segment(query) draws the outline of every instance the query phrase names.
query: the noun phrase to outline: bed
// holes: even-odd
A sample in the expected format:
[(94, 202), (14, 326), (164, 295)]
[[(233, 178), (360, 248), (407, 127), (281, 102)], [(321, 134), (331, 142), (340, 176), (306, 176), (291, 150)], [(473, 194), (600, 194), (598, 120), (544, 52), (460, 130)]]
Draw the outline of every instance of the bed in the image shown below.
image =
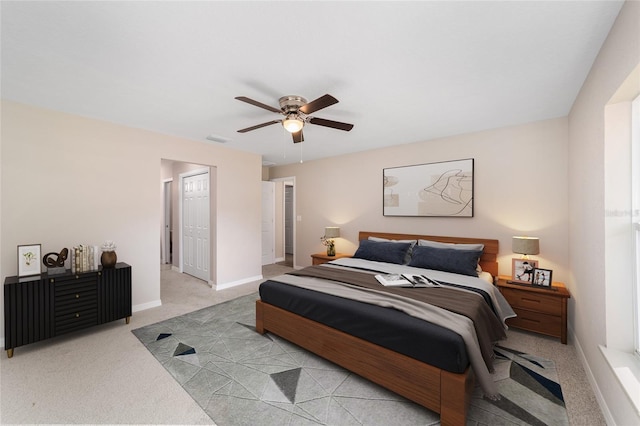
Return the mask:
[[(342, 296), (343, 286), (334, 283), (336, 274), (357, 275), (367, 281), (369, 276), (381, 272), (395, 272), (408, 267), (406, 258), (401, 262), (386, 263), (357, 259), (339, 259), (326, 265), (309, 267), (290, 275), (272, 278), (260, 285), (260, 300), (256, 300), (256, 330), (260, 333), (273, 333), (427, 408), (440, 414), (442, 425), (462, 425), (466, 423), (467, 412), (476, 377), (486, 384), (486, 372), (478, 363), (478, 351), (484, 356), (482, 339), (497, 339), (496, 325), (492, 323), (494, 331), (487, 336), (475, 326), (480, 344), (477, 350), (464, 333), (458, 334), (437, 322), (432, 323), (394, 309)], [(400, 243), (415, 241), (410, 247), (416, 257), (418, 240), (427, 245), (431, 242), (460, 245), (482, 245), (482, 252), (476, 264), (489, 281), (498, 274), (497, 256), (499, 245), (497, 240), (373, 232), (362, 231), (358, 234), (362, 250), (379, 242)], [(477, 303), (484, 310), (491, 310), (503, 328), (505, 319), (514, 313), (497, 292), (490, 283), (480, 290), (469, 291), (465, 286), (465, 297), (475, 300), (488, 299)], [(378, 296), (379, 290), (355, 289), (349, 283), (349, 292), (365, 292), (376, 300), (387, 296), (406, 300), (402, 294)], [(444, 283), (455, 283), (448, 272), (427, 270), (429, 275), (438, 277)], [(482, 281), (476, 278), (460, 277), (461, 281)], [(385, 288), (384, 292), (409, 291), (414, 289), (389, 290)], [(307, 287), (307, 282), (312, 282), (320, 287)]]

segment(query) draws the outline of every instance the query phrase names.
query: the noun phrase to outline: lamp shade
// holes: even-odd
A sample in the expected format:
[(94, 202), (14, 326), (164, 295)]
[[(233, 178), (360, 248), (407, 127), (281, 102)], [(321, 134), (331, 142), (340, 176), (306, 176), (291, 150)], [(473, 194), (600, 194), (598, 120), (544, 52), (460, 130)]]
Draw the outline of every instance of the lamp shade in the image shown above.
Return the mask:
[(340, 228), (338, 227), (325, 227), (325, 231), (324, 234), (325, 238), (336, 238), (340, 237)]
[(539, 254), (539, 237), (514, 236), (512, 239), (512, 252), (527, 255), (534, 255)]
[(300, 131), (303, 127), (304, 123), (294, 114), (289, 114), (286, 118), (282, 123), (284, 128), (291, 133), (296, 133)]

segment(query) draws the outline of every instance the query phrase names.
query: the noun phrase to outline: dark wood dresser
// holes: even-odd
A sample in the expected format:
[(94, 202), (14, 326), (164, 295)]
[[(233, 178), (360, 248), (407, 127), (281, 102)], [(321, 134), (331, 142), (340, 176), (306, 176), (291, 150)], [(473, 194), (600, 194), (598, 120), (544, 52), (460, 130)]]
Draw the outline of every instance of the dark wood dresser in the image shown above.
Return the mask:
[(499, 277), (497, 285), (503, 295), (516, 313), (517, 317), (506, 320), (507, 325), (525, 330), (560, 338), (562, 343), (567, 344), (567, 301), (571, 296), (563, 283), (554, 282), (551, 288), (531, 285), (525, 285), (508, 282), (508, 278)]
[(125, 263), (119, 263), (113, 268), (101, 268), (90, 272), (73, 273), (69, 270), (63, 273), (53, 275), (43, 274), (30, 277), (6, 277), (4, 286), (5, 349), (9, 358), (13, 356), (14, 348), (71, 332), (124, 318), (128, 325), (132, 313), (131, 279), (131, 266)]

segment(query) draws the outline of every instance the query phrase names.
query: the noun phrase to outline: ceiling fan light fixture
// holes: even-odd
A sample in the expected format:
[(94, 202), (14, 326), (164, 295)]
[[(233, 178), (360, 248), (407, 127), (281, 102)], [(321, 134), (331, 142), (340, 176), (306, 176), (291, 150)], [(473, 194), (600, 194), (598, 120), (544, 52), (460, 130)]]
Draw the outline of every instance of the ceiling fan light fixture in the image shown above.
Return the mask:
[(297, 133), (302, 129), (304, 124), (302, 120), (298, 118), (296, 114), (289, 114), (286, 118), (282, 123), (284, 128), (291, 133)]

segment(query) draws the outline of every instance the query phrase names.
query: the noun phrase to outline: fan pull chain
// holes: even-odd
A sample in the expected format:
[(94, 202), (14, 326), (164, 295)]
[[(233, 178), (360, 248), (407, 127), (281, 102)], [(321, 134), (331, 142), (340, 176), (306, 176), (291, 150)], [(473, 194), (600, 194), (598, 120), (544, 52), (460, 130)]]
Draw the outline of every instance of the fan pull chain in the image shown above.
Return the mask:
[(300, 164), (304, 163), (303, 162), (302, 153), (302, 143), (297, 144), (300, 145)]
[(287, 156), (286, 156), (287, 138), (287, 137), (289, 134), (283, 127), (282, 129), (284, 137), (283, 138), (283, 142), (282, 146), (283, 150), (283, 159), (285, 159), (286, 161)]

